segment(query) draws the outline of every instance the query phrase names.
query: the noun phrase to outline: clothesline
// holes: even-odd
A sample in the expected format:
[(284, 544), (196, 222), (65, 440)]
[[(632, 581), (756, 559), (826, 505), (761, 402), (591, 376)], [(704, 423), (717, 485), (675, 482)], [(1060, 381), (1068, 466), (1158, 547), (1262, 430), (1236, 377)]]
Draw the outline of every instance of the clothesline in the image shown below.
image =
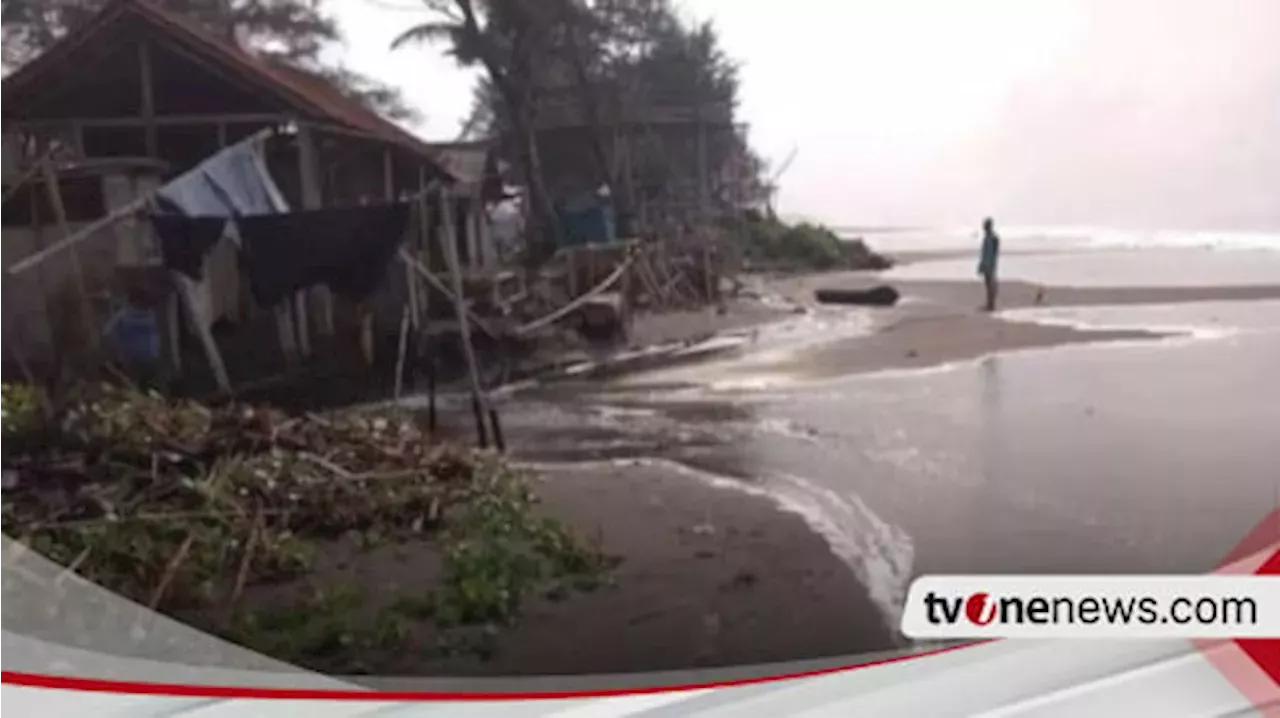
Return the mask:
[[(51, 257), (85, 241), (103, 230), (146, 206), (170, 185), (166, 185), (144, 193), (127, 203), (111, 210), (108, 214), (49, 246), (22, 259), (6, 269), (6, 275), (15, 276), (40, 264)], [(273, 133), (275, 128), (265, 128), (218, 152), (214, 156), (249, 143), (261, 141)]]

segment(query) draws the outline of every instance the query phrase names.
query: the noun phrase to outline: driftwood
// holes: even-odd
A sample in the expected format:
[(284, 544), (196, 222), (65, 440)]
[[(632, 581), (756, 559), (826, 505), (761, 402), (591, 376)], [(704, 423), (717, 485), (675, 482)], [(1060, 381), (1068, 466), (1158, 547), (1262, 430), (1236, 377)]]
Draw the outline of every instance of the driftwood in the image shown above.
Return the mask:
[(899, 291), (889, 285), (881, 285), (868, 289), (819, 289), (815, 291), (815, 299), (821, 303), (873, 306), (892, 306), (896, 304), (900, 297)]

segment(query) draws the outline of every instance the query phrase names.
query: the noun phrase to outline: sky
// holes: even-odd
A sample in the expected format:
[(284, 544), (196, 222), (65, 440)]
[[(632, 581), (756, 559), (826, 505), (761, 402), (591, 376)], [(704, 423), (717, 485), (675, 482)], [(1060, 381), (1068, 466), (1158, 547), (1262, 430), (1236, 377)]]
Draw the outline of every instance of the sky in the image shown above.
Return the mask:
[[(780, 179), (779, 211), (838, 225), (969, 226), (989, 214), (1008, 224), (1060, 224), (1152, 229), (1280, 230), (1280, 0), (792, 0), (782, 3), (741, 0), (685, 0), (679, 3), (689, 18), (714, 20), (727, 52), (742, 64), (740, 119), (749, 125), (753, 146), (776, 165), (796, 152)], [(469, 107), (474, 74), (456, 68), (439, 47), (421, 46), (389, 51), (390, 40), (405, 27), (430, 17), (418, 0), (337, 0), (330, 3), (347, 37), (343, 61), (399, 87), (425, 117), (415, 130), (432, 140), (453, 139)]]

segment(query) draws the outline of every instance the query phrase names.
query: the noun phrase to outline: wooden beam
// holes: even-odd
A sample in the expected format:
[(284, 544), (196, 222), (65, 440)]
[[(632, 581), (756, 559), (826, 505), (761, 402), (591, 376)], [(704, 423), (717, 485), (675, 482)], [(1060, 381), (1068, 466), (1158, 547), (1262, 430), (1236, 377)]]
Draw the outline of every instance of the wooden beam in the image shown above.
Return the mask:
[(142, 41), (137, 44), (140, 73), (141, 103), (141, 116), (144, 122), (147, 157), (158, 157), (158, 139), (155, 118), (154, 87), (150, 47), (150, 42)]
[[(299, 122), (297, 136), (300, 183), (303, 208), (308, 210), (319, 209), (322, 205), (319, 170), (312, 127), (306, 122)], [(317, 287), (312, 293), (320, 302), (320, 330), (328, 336), (332, 336), (334, 331), (334, 310), (332, 294), (324, 287)], [(309, 354), (309, 342), (307, 338), (307, 320), (305, 312), (305, 292), (300, 292), (297, 300), (299, 307), (299, 336), (305, 353)]]
[(73, 146), (78, 157), (82, 158), (86, 157), (85, 151), (84, 128), (82, 123), (73, 121), (71, 124), (71, 137)]
[(195, 114), (155, 115), (149, 119), (141, 116), (103, 118), (99, 117), (77, 118), (73, 120), (50, 118), (25, 119), (6, 123), (7, 127), (15, 131), (35, 131), (68, 127), (76, 125), (86, 128), (141, 128), (153, 124), (158, 127), (166, 126), (215, 125), (222, 123), (231, 124), (286, 124), (292, 120), (291, 116), (281, 113), (230, 113), (228, 114)]
[(383, 187), (384, 199), (389, 203), (394, 202), (395, 198), (394, 173), (394, 159), (389, 149), (384, 149), (382, 154), (383, 174)]

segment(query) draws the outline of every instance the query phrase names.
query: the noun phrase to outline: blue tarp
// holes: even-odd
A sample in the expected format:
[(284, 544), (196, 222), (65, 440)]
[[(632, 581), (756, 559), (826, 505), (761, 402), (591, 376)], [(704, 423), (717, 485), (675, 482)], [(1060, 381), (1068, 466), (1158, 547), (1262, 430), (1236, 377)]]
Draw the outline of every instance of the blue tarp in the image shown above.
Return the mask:
[(561, 210), (560, 214), (565, 236), (563, 243), (567, 246), (577, 246), (613, 243), (616, 239), (616, 223), (612, 207), (605, 204), (600, 204), (575, 211)]

